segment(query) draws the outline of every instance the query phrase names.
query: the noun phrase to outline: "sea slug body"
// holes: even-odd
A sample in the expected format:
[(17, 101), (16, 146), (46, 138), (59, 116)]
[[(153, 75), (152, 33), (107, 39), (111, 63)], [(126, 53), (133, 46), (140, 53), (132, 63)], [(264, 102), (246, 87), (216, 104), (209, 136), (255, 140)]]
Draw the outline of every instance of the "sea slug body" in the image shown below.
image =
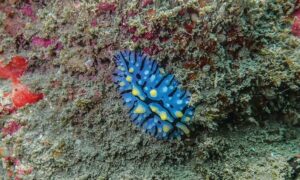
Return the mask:
[(178, 87), (179, 83), (175, 79), (174, 75), (164, 73), (162, 69), (160, 69), (157, 62), (149, 57), (139, 52), (127, 51), (122, 51), (117, 53), (114, 57), (115, 62), (117, 66), (116, 72), (114, 74), (114, 82), (117, 84), (119, 91), (123, 98), (125, 105), (129, 107), (129, 113), (133, 123), (142, 128), (147, 133), (159, 139), (180, 139), (186, 136), (190, 136), (190, 130), (188, 126), (194, 114), (194, 107), (189, 106), (190, 96), (189, 92)]

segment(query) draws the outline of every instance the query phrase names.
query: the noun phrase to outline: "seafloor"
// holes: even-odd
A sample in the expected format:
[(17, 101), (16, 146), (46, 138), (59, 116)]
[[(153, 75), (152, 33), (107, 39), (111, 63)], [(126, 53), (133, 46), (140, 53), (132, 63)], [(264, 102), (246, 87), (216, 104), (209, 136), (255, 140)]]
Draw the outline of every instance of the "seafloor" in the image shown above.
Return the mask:
[[(0, 179), (165, 179), (285, 179), (289, 180), (300, 179), (300, 20), (299, 0), (176, 0), (172, 1), (154, 0), (89, 0), (85, 1), (77, 0), (0, 0), (0, 93), (0, 128), (1, 132), (0, 147)], [(115, 68), (112, 58), (114, 52), (126, 49), (141, 51), (155, 58), (166, 71), (173, 74), (192, 95), (191, 106), (196, 106), (195, 115), (190, 126), (192, 130), (191, 136), (182, 140), (162, 141), (148, 135), (131, 123), (129, 116), (115, 85), (112, 81), (112, 74)], [(19, 64), (9, 65), (17, 55), (27, 59), (28, 68)]]

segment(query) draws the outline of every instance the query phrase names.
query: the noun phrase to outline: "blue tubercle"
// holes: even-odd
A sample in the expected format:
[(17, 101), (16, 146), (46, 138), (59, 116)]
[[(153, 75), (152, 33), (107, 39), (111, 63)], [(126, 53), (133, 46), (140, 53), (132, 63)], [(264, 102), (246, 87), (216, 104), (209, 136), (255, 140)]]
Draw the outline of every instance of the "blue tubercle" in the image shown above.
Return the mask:
[(117, 70), (114, 74), (114, 81), (117, 85), (126, 105), (129, 107), (129, 111), (132, 122), (143, 129), (148, 133), (159, 139), (180, 139), (184, 136), (190, 136), (190, 130), (188, 125), (192, 118), (194, 113), (194, 108), (189, 106), (190, 97), (190, 93), (185, 90), (183, 90), (178, 87), (179, 83), (175, 79), (174, 75), (164, 73), (162, 69), (160, 69), (157, 62), (149, 57), (139, 52), (127, 51), (123, 51), (116, 54), (114, 58), (117, 66)]

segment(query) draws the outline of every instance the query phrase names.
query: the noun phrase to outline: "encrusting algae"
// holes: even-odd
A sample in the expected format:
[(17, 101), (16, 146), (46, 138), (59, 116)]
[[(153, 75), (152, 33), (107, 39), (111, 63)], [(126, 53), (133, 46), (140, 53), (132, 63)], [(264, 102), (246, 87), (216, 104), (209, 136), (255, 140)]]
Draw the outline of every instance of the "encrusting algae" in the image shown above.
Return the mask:
[[(2, 0), (0, 4), (0, 104), (0, 128), (1, 132), (0, 153), (2, 160), (0, 167), (0, 178), (32, 179), (127, 179), (299, 179), (299, 155), (300, 151), (299, 108), (300, 64), (299, 11), (300, 5), (298, 0), (219, 0), (177, 0), (173, 1), (147, 0), (117, 1), (113, 0), (87, 1), (36, 1)], [(175, 127), (188, 136), (180, 141), (160, 141), (142, 132), (130, 123), (130, 117), (114, 84), (113, 74), (116, 68), (113, 57), (118, 51), (140, 52), (156, 60), (161, 70), (160, 74), (171, 74), (180, 84), (179, 88), (191, 93), (187, 107), (196, 107), (192, 117), (188, 120), (185, 112), (176, 108), (170, 114), (155, 104), (143, 104), (142, 101), (132, 110), (132, 114), (154, 113), (163, 122), (169, 122), (171, 115), (181, 121), (191, 121), (186, 127), (173, 125), (161, 126), (161, 131), (167, 134)], [(142, 98), (160, 98), (162, 90), (150, 88), (146, 97), (138, 86), (130, 91), (132, 96)], [(135, 75), (137, 68), (127, 68), (129, 74), (117, 86), (124, 87), (130, 83), (138, 83)], [(27, 59), (22, 63), (15, 63), (13, 56)]]

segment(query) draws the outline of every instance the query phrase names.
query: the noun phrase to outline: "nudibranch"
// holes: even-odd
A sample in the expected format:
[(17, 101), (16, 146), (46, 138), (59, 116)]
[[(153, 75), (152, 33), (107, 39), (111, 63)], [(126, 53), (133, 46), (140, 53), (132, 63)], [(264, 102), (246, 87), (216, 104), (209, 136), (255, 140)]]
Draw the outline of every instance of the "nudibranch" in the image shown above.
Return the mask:
[(188, 126), (189, 125), (194, 113), (194, 107), (189, 106), (190, 94), (188, 91), (179, 88), (179, 82), (175, 79), (174, 75), (165, 73), (159, 66), (157, 62), (143, 53), (130, 51), (121, 51), (114, 56), (114, 60), (117, 66), (116, 72), (114, 74), (114, 81), (117, 85), (119, 91), (123, 98), (125, 105), (129, 107), (129, 112), (132, 122), (149, 134), (156, 137), (158, 139), (182, 139), (182, 137), (190, 136), (190, 130)]

